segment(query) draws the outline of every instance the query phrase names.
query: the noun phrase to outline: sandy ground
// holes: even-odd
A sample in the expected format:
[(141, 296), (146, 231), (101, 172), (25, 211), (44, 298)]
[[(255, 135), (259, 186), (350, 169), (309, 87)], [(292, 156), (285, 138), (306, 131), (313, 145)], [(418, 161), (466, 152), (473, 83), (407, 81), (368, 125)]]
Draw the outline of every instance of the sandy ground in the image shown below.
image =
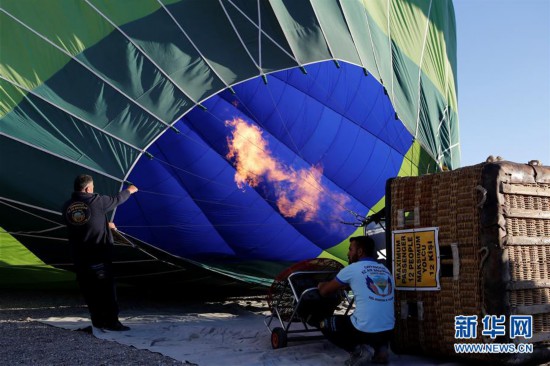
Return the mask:
[[(48, 325), (38, 319), (75, 317), (87, 318), (89, 314), (77, 289), (53, 290), (0, 290), (0, 365), (184, 365), (197, 365), (188, 361), (186, 356), (178, 360), (161, 354), (93, 336), (91, 329), (82, 331), (74, 331)], [(230, 289), (230, 296), (219, 289), (214, 292), (180, 287), (168, 289), (119, 288), (120, 318), (136, 319), (145, 314), (156, 314), (171, 318), (180, 317), (186, 313), (204, 310), (210, 307), (217, 309), (224, 306), (234, 306), (254, 314), (260, 314), (269, 311), (265, 298), (265, 289), (248, 289), (237, 291)], [(409, 365), (455, 365), (459, 363), (434, 360), (427, 362), (407, 356), (395, 357), (390, 364)], [(200, 353), (209, 352), (219, 365), (230, 366), (235, 359), (228, 354), (218, 363), (217, 353), (212, 349), (212, 345), (205, 344), (205, 348)], [(289, 364), (287, 358), (276, 357), (277, 353), (271, 352), (269, 344), (265, 347), (269, 365)], [(325, 352), (339, 359), (339, 355), (333, 349), (315, 352)], [(212, 358), (200, 357), (207, 362), (200, 361), (201, 366), (211, 363)], [(285, 353), (301, 352), (299, 346), (292, 349), (286, 349)], [(139, 326), (132, 331), (139, 333)], [(334, 363), (331, 361), (322, 363), (328, 365)], [(196, 355), (197, 349), (192, 359), (197, 360)], [(303, 364), (318, 365), (312, 362)]]

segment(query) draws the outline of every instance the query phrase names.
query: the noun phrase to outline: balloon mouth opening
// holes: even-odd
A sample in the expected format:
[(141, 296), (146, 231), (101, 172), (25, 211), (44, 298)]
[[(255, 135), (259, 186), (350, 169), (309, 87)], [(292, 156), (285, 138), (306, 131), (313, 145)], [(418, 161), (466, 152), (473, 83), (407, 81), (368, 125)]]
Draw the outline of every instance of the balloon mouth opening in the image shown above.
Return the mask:
[(372, 75), (366, 75), (363, 68), (342, 62), (336, 67), (331, 60), (307, 66), (307, 74), (297, 68), (280, 71), (243, 82), (212, 96), (191, 110), (173, 126), (181, 133), (165, 132), (148, 150), (154, 159), (141, 158), (127, 179), (143, 189), (135, 205), (122, 205), (117, 212), (118, 227), (128, 225), (127, 231), (149, 243), (176, 255), (188, 258), (198, 258), (207, 254), (255, 260), (292, 261), (316, 257), (345, 241), (357, 228), (346, 223), (368, 214), (370, 208), (384, 197), (384, 180), (397, 175), (412, 138), (402, 124), (395, 121), (395, 112), (383, 87)]

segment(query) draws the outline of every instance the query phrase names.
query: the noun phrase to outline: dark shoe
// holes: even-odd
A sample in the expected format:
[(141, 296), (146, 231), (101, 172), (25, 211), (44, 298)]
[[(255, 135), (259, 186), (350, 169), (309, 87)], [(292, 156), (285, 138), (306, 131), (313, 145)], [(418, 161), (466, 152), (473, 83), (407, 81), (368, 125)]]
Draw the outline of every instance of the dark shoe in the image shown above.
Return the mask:
[(358, 345), (352, 353), (351, 351), (349, 360), (346, 360), (345, 363), (346, 366), (364, 366), (369, 364), (372, 358), (373, 353), (373, 349), (369, 346), (365, 345)]
[(375, 354), (372, 359), (372, 363), (377, 364), (388, 364), (389, 362), (389, 354), (387, 348), (388, 347), (381, 347)]
[(306, 320), (306, 323), (310, 326), (317, 328), (320, 328), (321, 326), (322, 321), (317, 317), (313, 315), (309, 315)]
[(102, 327), (102, 329), (112, 331), (125, 331), (130, 330), (130, 327), (124, 325), (119, 321), (113, 325), (109, 326), (106, 326)]
[(374, 364), (383, 364), (385, 365), (389, 363), (389, 360), (387, 355), (383, 356), (382, 355), (378, 355), (378, 356), (373, 357), (372, 362)]

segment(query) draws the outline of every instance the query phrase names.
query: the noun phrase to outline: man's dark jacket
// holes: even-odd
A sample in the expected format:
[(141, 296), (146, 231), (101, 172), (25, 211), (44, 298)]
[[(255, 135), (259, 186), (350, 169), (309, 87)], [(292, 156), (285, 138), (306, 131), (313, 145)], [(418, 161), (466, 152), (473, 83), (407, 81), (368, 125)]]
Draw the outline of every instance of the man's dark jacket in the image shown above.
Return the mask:
[(113, 197), (100, 195), (95, 193), (73, 192), (71, 199), (64, 204), (63, 211), (64, 220), (67, 225), (69, 243), (72, 249), (74, 261), (77, 268), (82, 268), (101, 263), (110, 263), (112, 259), (112, 249), (113, 239), (111, 231), (108, 227), (108, 222), (106, 214), (127, 200), (131, 194), (128, 190), (123, 190)]

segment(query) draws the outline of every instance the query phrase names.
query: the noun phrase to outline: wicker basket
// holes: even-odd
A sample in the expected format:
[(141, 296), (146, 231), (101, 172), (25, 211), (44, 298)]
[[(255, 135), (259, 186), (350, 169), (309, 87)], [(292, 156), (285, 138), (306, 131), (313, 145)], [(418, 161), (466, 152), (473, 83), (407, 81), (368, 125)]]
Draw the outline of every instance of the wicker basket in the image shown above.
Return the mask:
[[(396, 291), (396, 323), (395, 340), (391, 346), (397, 352), (441, 356), (465, 357), (482, 360), (492, 359), (512, 363), (540, 360), (550, 360), (550, 167), (522, 164), (501, 161), (493, 163), (485, 163), (452, 171), (417, 177), (405, 177), (388, 180), (386, 189), (387, 247), (391, 266), (393, 243), (391, 235), (395, 230), (437, 227), (440, 258), (439, 291)], [(456, 354), (454, 343), (495, 343), (532, 343), (535, 351), (531, 354)], [(509, 338), (509, 315), (533, 315), (533, 338)], [(477, 338), (456, 340), (455, 335), (455, 318), (459, 315), (478, 315)], [(486, 315), (506, 315), (506, 335), (493, 339), (482, 335), (482, 318)], [(402, 216), (407, 212), (412, 214), (407, 218)]]

